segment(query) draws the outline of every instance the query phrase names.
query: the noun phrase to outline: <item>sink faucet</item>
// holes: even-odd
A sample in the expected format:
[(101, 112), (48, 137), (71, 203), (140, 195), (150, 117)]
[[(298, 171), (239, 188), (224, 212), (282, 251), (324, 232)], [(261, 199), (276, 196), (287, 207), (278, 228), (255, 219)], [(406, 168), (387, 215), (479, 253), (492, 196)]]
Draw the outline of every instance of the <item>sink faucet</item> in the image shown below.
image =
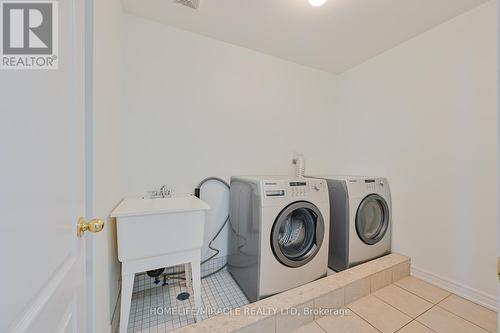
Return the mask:
[(160, 187), (159, 193), (162, 197), (163, 198), (167, 198), (172, 196), (172, 192), (174, 192), (166, 186), (168, 185), (164, 185)]
[(151, 199), (162, 198), (169, 198), (173, 197), (174, 193), (174, 189), (170, 189), (167, 185), (162, 185), (159, 190), (155, 190), (148, 192), (150, 193), (150, 197)]

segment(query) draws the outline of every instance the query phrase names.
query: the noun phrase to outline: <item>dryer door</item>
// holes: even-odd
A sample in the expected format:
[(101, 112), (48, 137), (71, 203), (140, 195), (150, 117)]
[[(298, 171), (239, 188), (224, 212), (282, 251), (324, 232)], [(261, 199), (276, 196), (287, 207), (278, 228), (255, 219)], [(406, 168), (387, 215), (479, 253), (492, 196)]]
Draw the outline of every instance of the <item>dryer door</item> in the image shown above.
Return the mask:
[(277, 259), (283, 264), (290, 267), (299, 267), (304, 265), (314, 258), (320, 248), (323, 241), (325, 229), (323, 218), (318, 208), (311, 203), (302, 201), (292, 203), (281, 212), (276, 219), (273, 226), (271, 236), (271, 246)]
[(373, 245), (379, 242), (385, 235), (388, 229), (390, 220), (389, 212), (389, 208), (386, 201), (378, 194), (371, 194), (363, 199), (358, 208), (356, 215), (356, 230), (359, 237), (365, 244)]

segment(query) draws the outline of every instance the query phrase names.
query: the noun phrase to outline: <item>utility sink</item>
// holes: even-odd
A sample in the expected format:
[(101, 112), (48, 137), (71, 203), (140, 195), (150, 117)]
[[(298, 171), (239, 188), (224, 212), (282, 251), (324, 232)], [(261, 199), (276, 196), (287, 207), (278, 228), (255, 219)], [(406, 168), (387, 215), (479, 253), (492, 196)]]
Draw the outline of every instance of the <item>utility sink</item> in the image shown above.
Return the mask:
[[(194, 196), (163, 198), (154, 199), (132, 198), (122, 200), (110, 216), (117, 218), (117, 231), (118, 257), (122, 264), (120, 323), (119, 333), (126, 333), (129, 318), (135, 273), (171, 266), (184, 264), (186, 275), (186, 287), (192, 287), (194, 295), (194, 310), (201, 309), (201, 276), (200, 272), (201, 250), (203, 244), (206, 210), (210, 209), (206, 203)], [(202, 320), (200, 316), (196, 314), (196, 321)]]
[(210, 209), (209, 205), (195, 196), (150, 199), (136, 198), (125, 198), (110, 215), (117, 218), (117, 231), (118, 257), (121, 262), (171, 254), (201, 248), (203, 243), (206, 210)]

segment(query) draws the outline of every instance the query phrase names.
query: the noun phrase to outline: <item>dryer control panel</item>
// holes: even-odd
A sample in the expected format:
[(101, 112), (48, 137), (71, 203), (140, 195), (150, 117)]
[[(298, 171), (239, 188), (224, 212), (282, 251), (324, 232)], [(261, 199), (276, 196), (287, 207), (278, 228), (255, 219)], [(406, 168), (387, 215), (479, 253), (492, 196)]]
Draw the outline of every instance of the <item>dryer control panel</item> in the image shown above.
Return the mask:
[(390, 190), (388, 182), (386, 178), (380, 177), (375, 177), (371, 178), (367, 177), (349, 177), (347, 180), (347, 184), (349, 191), (353, 197), (364, 196), (368, 193), (376, 193), (390, 195)]

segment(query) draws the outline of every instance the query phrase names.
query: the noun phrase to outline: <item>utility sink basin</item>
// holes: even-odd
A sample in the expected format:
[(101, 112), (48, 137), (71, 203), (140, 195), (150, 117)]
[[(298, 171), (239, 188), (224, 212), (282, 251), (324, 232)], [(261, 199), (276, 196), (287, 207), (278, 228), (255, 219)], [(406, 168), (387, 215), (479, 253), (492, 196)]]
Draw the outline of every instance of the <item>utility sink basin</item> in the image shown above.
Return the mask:
[(154, 199), (128, 198), (121, 201), (111, 215), (117, 219), (117, 231), (118, 257), (121, 262), (153, 257), (201, 248), (203, 243), (206, 211), (211, 208), (205, 202), (194, 196), (163, 198)]

